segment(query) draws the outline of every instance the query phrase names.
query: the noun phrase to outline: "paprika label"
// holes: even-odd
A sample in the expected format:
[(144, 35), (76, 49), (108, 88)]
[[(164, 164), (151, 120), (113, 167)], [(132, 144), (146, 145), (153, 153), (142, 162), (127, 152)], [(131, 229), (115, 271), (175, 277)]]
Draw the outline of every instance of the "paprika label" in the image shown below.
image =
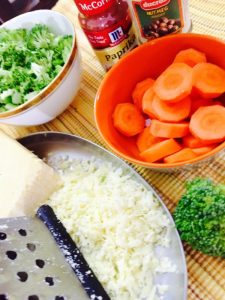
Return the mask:
[(134, 28), (130, 17), (126, 17), (128, 18), (122, 20), (111, 26), (99, 31), (95, 30), (95, 31), (91, 30), (83, 29), (90, 43), (94, 49), (95, 53), (98, 58), (100, 62), (106, 70), (110, 69), (122, 56), (137, 46), (138, 44), (137, 38), (134, 32)]
[[(123, 56), (138, 45), (136, 35), (135, 35), (133, 26), (132, 25), (127, 33), (123, 35), (123, 39), (118, 43), (113, 43), (112, 45), (114, 46), (110, 46), (110, 43), (107, 48), (101, 49), (94, 49), (95, 53), (98, 58), (100, 62), (106, 70), (108, 70)], [(121, 30), (120, 28), (119, 31)]]
[(168, 34), (180, 32), (184, 26), (182, 2), (181, 0), (132, 0), (132, 6), (135, 17), (139, 28), (140, 34), (143, 39), (150, 40), (164, 36)]

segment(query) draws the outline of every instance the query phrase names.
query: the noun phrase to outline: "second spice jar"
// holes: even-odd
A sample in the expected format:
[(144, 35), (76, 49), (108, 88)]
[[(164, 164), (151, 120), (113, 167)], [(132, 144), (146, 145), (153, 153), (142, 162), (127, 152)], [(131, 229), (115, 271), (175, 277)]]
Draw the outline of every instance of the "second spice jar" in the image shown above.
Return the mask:
[(138, 35), (139, 42), (141, 43), (170, 34), (178, 33), (183, 32), (188, 32), (191, 28), (191, 21), (189, 15), (188, 4), (188, 0), (129, 0), (129, 4), (132, 12), (133, 18), (136, 24)]

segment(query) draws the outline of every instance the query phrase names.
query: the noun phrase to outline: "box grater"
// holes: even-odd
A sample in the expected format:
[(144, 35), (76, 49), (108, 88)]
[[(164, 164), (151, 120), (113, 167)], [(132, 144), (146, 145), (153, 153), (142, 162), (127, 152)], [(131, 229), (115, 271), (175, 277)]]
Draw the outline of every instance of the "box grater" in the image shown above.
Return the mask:
[(20, 217), (16, 218), (0, 219), (0, 300), (85, 300), (89, 299), (96, 300), (111, 300), (101, 285), (93, 272), (90, 268), (61, 222), (57, 218), (52, 208), (47, 205), (43, 205), (39, 209), (36, 216), (32, 218), (28, 217)]

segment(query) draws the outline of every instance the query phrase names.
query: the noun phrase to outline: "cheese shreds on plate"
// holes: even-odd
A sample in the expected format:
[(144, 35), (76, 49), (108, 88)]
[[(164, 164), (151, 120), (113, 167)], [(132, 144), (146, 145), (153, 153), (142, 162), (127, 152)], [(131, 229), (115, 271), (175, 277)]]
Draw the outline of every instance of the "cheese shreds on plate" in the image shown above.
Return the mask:
[[(161, 272), (175, 272), (175, 267), (167, 257), (162, 259), (158, 257), (155, 250), (157, 246), (169, 247), (170, 241), (169, 237), (172, 224), (153, 192), (135, 180), (132, 174), (109, 162), (101, 161), (96, 159), (76, 161), (62, 160), (60, 163), (50, 159), (50, 165), (56, 165), (64, 183), (63, 187), (52, 195), (49, 202), (79, 248), (90, 266), (102, 284), (112, 300), (153, 300), (160, 299), (160, 287), (155, 282), (155, 275)], [(162, 287), (166, 294), (166, 286)], [(167, 264), (165, 269), (164, 262)]]

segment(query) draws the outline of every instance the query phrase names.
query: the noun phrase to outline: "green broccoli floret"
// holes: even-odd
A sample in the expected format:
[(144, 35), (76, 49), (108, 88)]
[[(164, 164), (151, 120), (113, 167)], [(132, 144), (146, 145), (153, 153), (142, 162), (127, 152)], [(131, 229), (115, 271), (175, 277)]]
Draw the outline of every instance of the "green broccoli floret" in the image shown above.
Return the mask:
[(62, 63), (58, 64), (61, 65), (63, 65), (67, 60), (72, 48), (72, 44), (73, 40), (72, 41), (72, 36), (68, 35), (64, 36), (59, 36), (59, 37), (55, 39), (54, 46), (55, 54), (56, 52), (61, 59), (62, 59)]
[(10, 30), (9, 30), (5, 28), (0, 28), (0, 46), (4, 45), (2, 44), (8, 41), (9, 39), (10, 34)]
[(37, 24), (30, 30), (27, 36), (27, 42), (28, 48), (32, 50), (41, 48), (48, 49), (50, 48), (55, 36), (54, 35), (46, 25), (41, 24)]
[(27, 30), (22, 28), (20, 29), (16, 29), (11, 31), (9, 35), (9, 39), (11, 43), (11, 44), (15, 46), (17, 50), (21, 49), (25, 49), (26, 51), (26, 47), (24, 47), (24, 41), (26, 40), (27, 36)]
[(26, 70), (21, 67), (17, 67), (17, 68), (12, 69), (12, 77), (13, 83), (15, 86), (19, 85), (28, 80), (30, 80), (29, 74), (27, 72), (27, 70)]
[[(11, 88), (12, 88), (12, 81), (11, 72), (7, 71), (0, 69), (0, 93), (2, 93), (2, 92)], [(4, 71), (4, 73), (2, 72)], [(6, 73), (7, 72), (9, 73)]]
[(218, 185), (214, 184), (211, 180), (207, 179), (196, 178), (186, 184), (186, 192), (182, 197), (177, 206), (174, 213), (174, 218), (176, 226), (180, 234), (182, 240), (190, 244), (193, 248), (202, 252), (208, 255), (225, 257), (225, 184)]
[(16, 49), (16, 47), (12, 45), (9, 45), (8, 48), (4, 49), (5, 50), (1, 49), (0, 52), (0, 65), (2, 69), (8, 70), (12, 68), (14, 66), (24, 66), (26, 59), (27, 52), (22, 49)]

